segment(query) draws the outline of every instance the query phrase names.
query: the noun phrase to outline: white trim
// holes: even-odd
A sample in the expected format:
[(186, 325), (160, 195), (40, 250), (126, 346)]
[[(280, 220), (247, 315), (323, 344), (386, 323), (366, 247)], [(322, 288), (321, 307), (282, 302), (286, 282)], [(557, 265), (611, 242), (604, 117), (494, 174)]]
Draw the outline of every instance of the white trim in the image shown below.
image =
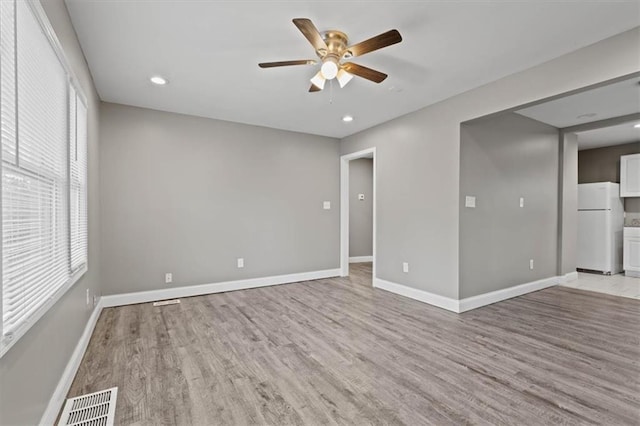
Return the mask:
[(572, 280), (574, 274), (577, 278), (577, 273), (569, 273), (561, 277), (556, 276), (503, 289), (471, 297), (458, 300), (384, 280), (377, 278), (373, 280), (373, 286), (381, 289), (419, 301), (457, 313), (461, 313), (484, 306), (556, 285), (566, 279)]
[(61, 43), (60, 42), (55, 31), (52, 26), (44, 9), (39, 0), (27, 0), (27, 3), (50, 43), (69, 78), (70, 82), (73, 84), (84, 104), (87, 105), (87, 98), (77, 77), (71, 66), (71, 62), (67, 58)]
[(354, 257), (349, 257), (349, 263), (358, 263), (369, 262), (373, 262), (373, 256), (352, 256)]
[(47, 300), (14, 331), (10, 340), (0, 335), (0, 358), (6, 354), (15, 343), (35, 324), (65, 295), (67, 291), (73, 287), (87, 271), (87, 265), (86, 263), (77, 270), (65, 284), (61, 287)]
[(373, 282), (376, 278), (376, 261), (375, 263), (377, 248), (377, 220), (376, 216), (377, 196), (377, 163), (376, 148), (374, 147), (340, 156), (340, 224), (340, 276), (344, 277), (349, 275), (349, 267), (350, 259), (348, 254), (349, 252), (349, 161), (361, 158), (373, 158), (373, 194), (372, 198), (373, 212), (373, 228), (372, 232), (373, 248), (372, 263), (373, 261), (372, 274)]
[(502, 289), (459, 300), (459, 312), (464, 312), (501, 301), (557, 285), (562, 277), (556, 276), (544, 279), (518, 285), (504, 289)]
[(40, 421), (39, 425), (53, 425), (62, 407), (82, 360), (103, 307), (101, 297), (96, 305), (74, 350), (61, 377), (55, 390), (50, 399), (46, 409)]
[(457, 313), (458, 312), (459, 301), (455, 299), (431, 293), (403, 285), (377, 278), (373, 280), (373, 287), (378, 288), (419, 301)]
[(340, 275), (340, 269), (325, 270), (258, 278), (231, 281), (171, 288), (147, 291), (102, 296), (102, 307), (110, 307), (141, 303), (154, 302), (154, 301), (187, 297), (254, 288), (312, 280), (322, 279), (332, 277), (336, 277)]
[(577, 271), (574, 271), (558, 277), (558, 284), (562, 284), (574, 281), (578, 279), (578, 275)]
[[(13, 332), (10, 340), (3, 336), (2, 323), (2, 309), (0, 305), (0, 359), (10, 350), (10, 349), (43, 315), (49, 311), (68, 290), (72, 288), (75, 284), (88, 270), (88, 260), (76, 270), (72, 272), (68, 281), (61, 287), (22, 324)], [(80, 83), (68, 61), (61, 44), (39, 0), (28, 0), (27, 4), (41, 28), (58, 58), (67, 75), (69, 81), (73, 86), (81, 100), (87, 107), (87, 99)], [(1, 288), (0, 290), (0, 304), (2, 301)], [(17, 32), (17, 25), (15, 29)]]

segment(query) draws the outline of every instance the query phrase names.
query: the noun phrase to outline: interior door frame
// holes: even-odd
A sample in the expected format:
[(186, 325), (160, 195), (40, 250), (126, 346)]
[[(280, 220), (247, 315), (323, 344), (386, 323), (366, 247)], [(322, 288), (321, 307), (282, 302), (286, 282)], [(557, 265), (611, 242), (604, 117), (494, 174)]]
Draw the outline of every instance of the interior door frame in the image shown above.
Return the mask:
[(373, 191), (372, 200), (373, 208), (372, 253), (373, 257), (372, 284), (376, 277), (376, 272), (377, 256), (376, 252), (377, 240), (377, 222), (376, 218), (377, 204), (377, 181), (376, 164), (377, 160), (375, 147), (358, 151), (340, 156), (340, 259), (340, 276), (345, 277), (349, 275), (349, 162), (353, 160), (364, 158), (371, 158), (373, 162)]

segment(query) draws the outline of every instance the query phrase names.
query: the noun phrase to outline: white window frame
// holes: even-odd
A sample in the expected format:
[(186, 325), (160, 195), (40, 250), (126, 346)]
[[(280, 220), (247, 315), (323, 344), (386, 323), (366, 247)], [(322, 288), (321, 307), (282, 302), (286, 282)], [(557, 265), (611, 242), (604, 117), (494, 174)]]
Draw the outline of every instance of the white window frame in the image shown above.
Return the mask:
[[(45, 315), (80, 278), (88, 271), (89, 261), (87, 252), (87, 258), (84, 264), (80, 266), (74, 271), (70, 273), (70, 278), (30, 316), (18, 327), (14, 331), (10, 338), (4, 337), (2, 321), (2, 287), (0, 283), (0, 359), (4, 356), (13, 345), (17, 343), (24, 334)], [(38, 0), (18, 0), (27, 3), (58, 58), (68, 78), (68, 87), (72, 86), (81, 102), (87, 107), (87, 122), (90, 114), (88, 102), (80, 83), (70, 66), (69, 62), (41, 4)], [(87, 185), (87, 209), (89, 196), (88, 191), (89, 182)], [(0, 244), (0, 259), (2, 259), (2, 244)], [(0, 278), (2, 275), (2, 264), (0, 260)], [(2, 232), (2, 224), (0, 220), (0, 236)], [(70, 90), (67, 89), (67, 104)], [(89, 230), (87, 229), (87, 240), (89, 239)], [(2, 207), (0, 196), (0, 212)], [(87, 212), (87, 228), (89, 221)], [(89, 166), (87, 163), (87, 175)], [(68, 213), (70, 215), (70, 205)]]

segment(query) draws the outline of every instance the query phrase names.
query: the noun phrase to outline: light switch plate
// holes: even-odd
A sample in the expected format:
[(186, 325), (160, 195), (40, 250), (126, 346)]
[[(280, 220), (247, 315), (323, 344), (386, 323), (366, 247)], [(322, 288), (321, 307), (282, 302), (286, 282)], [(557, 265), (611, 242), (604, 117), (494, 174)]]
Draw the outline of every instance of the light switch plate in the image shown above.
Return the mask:
[(519, 202), (519, 207), (522, 208), (524, 207), (524, 197), (520, 197)]
[(466, 196), (465, 199), (465, 207), (470, 208), (475, 208), (476, 206), (476, 197), (474, 196)]
[(331, 205), (330, 201), (324, 201), (323, 204), (323, 209), (327, 210), (331, 209)]
[(403, 267), (403, 271), (404, 273), (408, 273), (409, 271), (409, 263), (407, 262), (403, 262), (402, 267)]

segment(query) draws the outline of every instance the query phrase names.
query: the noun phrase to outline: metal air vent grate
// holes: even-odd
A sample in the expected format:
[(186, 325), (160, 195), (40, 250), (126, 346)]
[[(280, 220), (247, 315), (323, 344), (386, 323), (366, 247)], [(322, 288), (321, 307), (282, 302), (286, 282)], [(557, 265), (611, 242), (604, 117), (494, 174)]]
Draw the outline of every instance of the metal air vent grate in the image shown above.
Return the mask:
[(117, 386), (106, 390), (67, 399), (64, 409), (59, 422), (57, 426), (110, 426), (114, 425), (115, 408), (117, 397)]

